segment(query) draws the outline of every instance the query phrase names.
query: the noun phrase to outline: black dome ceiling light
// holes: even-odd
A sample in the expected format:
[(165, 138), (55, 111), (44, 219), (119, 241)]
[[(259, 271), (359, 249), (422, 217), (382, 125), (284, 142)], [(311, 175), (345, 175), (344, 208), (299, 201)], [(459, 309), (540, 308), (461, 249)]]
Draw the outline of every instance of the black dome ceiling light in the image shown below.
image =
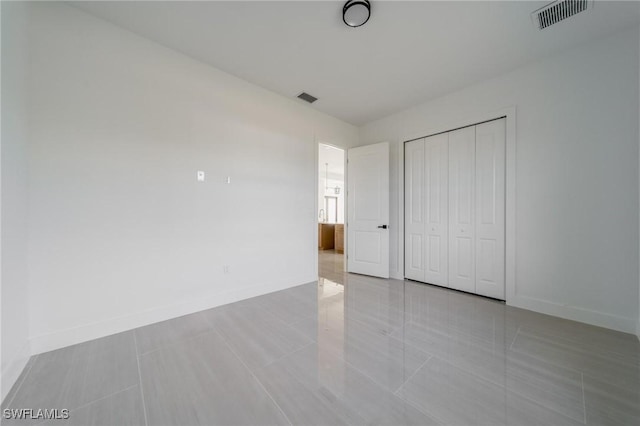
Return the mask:
[(343, 8), (343, 20), (345, 24), (351, 27), (358, 27), (363, 25), (369, 20), (371, 8), (370, 7), (370, 0), (348, 0), (345, 4)]

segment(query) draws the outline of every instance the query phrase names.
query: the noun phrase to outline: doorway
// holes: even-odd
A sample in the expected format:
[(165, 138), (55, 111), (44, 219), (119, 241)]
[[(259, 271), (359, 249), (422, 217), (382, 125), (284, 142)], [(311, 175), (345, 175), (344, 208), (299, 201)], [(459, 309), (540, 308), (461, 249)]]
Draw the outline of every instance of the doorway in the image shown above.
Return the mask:
[(331, 279), (334, 275), (343, 273), (345, 262), (345, 235), (344, 231), (346, 194), (345, 187), (345, 150), (323, 143), (318, 144), (318, 198), (317, 202), (318, 236), (318, 270), (320, 277)]

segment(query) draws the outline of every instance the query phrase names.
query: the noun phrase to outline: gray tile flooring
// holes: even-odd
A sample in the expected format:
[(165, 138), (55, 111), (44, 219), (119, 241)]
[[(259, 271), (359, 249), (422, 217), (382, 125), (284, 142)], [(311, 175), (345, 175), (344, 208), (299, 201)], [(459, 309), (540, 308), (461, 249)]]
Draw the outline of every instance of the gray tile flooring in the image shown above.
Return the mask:
[(321, 251), (319, 281), (39, 355), (33, 357), (1, 408), (69, 408), (69, 420), (46, 421), (4, 420), (3, 425), (273, 425), (277, 424), (496, 425), (640, 425), (640, 344), (634, 336), (505, 306), (495, 301), (408, 281), (386, 280), (343, 273), (342, 255)]

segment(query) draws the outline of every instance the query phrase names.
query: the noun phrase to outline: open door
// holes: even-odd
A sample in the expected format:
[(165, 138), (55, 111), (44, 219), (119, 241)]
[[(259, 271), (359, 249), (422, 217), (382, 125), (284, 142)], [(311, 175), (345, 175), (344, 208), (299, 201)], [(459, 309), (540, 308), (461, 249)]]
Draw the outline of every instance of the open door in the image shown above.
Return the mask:
[(348, 246), (347, 268), (348, 272), (356, 273), (385, 278), (389, 278), (389, 146), (387, 142), (350, 149), (348, 153), (348, 183), (347, 206), (348, 222), (347, 220)]

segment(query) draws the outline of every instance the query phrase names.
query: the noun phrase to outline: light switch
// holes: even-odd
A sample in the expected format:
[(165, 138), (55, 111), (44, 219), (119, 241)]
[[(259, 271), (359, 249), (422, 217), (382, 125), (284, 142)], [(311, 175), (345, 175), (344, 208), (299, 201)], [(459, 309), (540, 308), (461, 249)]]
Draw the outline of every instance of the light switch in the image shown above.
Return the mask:
[(229, 184), (231, 183), (231, 179), (230, 176), (227, 176), (226, 178), (225, 176), (224, 183)]
[(205, 172), (203, 171), (197, 171), (197, 181), (200, 182), (204, 182), (205, 180)]

